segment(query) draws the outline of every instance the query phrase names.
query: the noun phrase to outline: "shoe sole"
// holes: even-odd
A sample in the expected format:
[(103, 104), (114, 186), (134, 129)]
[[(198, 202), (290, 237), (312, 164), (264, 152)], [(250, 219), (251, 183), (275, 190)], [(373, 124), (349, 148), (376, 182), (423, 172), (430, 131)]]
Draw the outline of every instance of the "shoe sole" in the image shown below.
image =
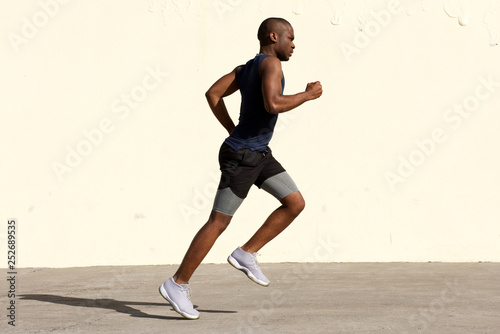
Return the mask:
[(229, 264), (230, 264), (236, 269), (241, 271), (246, 274), (249, 279), (258, 284), (265, 287), (269, 286), (270, 283), (266, 283), (260, 280), (253, 275), (250, 270), (249, 270), (245, 267), (240, 265), (238, 261), (233, 257), (230, 255), (227, 260)]
[(182, 316), (187, 319), (194, 320), (198, 319), (201, 316), (194, 317), (186, 313), (180, 311), (179, 307), (178, 306), (168, 295), (162, 284), (161, 286), (160, 284), (159, 291), (160, 295), (167, 301), (170, 303), (174, 310)]

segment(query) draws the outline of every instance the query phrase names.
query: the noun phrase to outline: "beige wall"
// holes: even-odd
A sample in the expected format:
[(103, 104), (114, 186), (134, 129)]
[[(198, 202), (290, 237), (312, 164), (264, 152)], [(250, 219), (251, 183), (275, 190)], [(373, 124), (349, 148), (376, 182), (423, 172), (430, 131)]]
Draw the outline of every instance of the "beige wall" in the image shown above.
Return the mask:
[[(308, 81), (322, 81), (324, 96), (281, 116), (271, 144), (274, 152), (301, 188), (307, 203), (306, 209), (291, 227), (262, 250), (262, 262), (301, 261), (500, 261), (500, 162), (498, 146), (500, 138), (500, 45), (500, 1), (319, 1), (181, 0), (117, 1), (39, 0), (0, 3), (2, 74), (0, 84), (1, 122), (0, 207), (4, 224), (0, 228), (2, 247), (6, 253), (7, 218), (15, 217), (18, 223), (18, 263), (19, 267), (162, 264), (179, 263), (191, 239), (208, 217), (218, 179), (217, 151), (226, 134), (212, 115), (202, 94), (217, 78), (257, 54), (256, 29), (263, 19), (270, 16), (285, 16), (295, 27), (296, 51), (290, 62), (283, 64), (287, 95), (303, 90)], [(245, 242), (278, 203), (270, 196), (254, 188), (205, 261), (221, 263), (235, 247)], [(236, 94), (226, 101), (232, 116), (237, 119), (240, 96)]]

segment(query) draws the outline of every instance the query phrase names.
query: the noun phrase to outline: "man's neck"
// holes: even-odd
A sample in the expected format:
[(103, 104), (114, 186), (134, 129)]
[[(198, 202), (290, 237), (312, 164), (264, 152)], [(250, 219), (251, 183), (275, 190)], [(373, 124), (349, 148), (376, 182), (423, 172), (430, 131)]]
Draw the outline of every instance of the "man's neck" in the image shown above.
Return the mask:
[(265, 47), (260, 47), (259, 54), (265, 54), (273, 56), (276, 56), (276, 54), (274, 50), (272, 48), (264, 46)]

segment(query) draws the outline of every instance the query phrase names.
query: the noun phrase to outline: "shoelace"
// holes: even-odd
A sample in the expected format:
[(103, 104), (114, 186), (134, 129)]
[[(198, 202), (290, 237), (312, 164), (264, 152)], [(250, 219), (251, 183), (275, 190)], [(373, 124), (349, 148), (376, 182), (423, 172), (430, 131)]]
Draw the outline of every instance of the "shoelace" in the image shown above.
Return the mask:
[(190, 287), (182, 287), (183, 294), (190, 300), (191, 296), (191, 291)]
[(254, 253), (252, 254), (253, 256), (254, 263), (256, 267), (256, 268), (260, 270), (260, 266), (257, 259), (257, 256), (261, 256), (262, 255), (258, 253)]

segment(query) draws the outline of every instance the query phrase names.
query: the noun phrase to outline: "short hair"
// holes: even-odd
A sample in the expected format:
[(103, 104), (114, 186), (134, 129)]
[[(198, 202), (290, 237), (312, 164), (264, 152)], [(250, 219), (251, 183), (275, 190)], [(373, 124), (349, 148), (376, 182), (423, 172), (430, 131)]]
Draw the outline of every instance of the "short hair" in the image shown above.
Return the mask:
[(274, 32), (281, 33), (281, 30), (277, 30), (281, 27), (287, 26), (285, 25), (291, 26), (291, 24), (286, 20), (282, 18), (275, 17), (271, 17), (264, 20), (259, 27), (257, 35), (258, 39), (261, 43), (265, 42), (271, 32)]

